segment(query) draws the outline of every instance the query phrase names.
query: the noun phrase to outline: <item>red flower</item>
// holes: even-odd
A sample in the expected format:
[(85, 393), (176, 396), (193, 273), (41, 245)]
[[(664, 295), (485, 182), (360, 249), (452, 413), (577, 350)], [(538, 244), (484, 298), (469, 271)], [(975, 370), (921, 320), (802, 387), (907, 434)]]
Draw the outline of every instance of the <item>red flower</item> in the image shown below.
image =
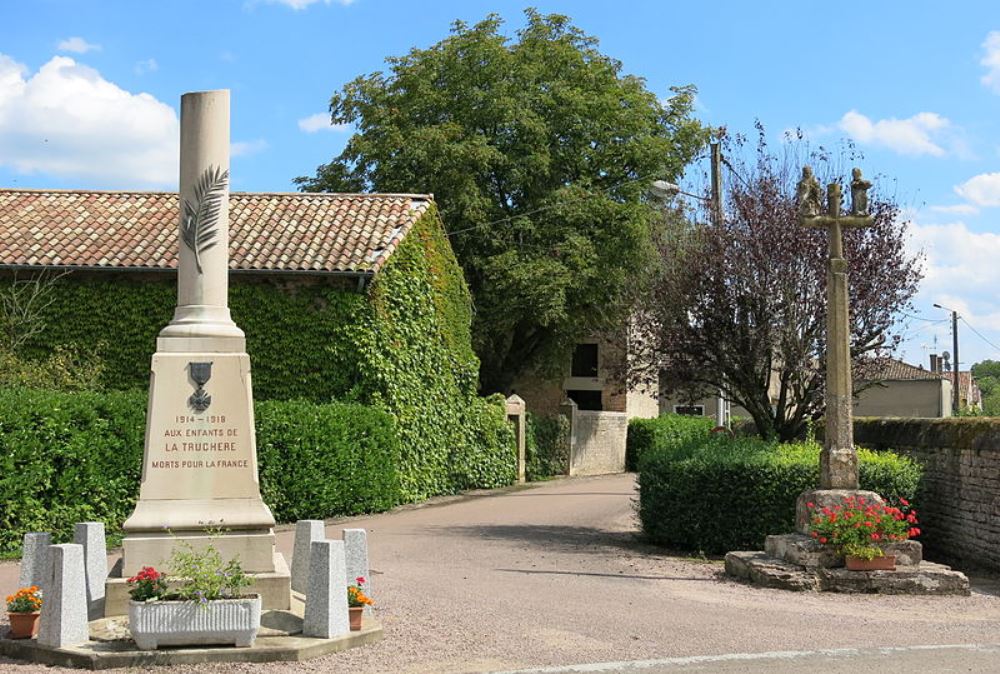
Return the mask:
[(811, 509), (815, 507), (815, 504), (812, 502), (807, 502), (807, 508), (809, 508)]
[(822, 544), (826, 544), (828, 541), (829, 540), (825, 537), (821, 537), (820, 536), (819, 541)]
[(907, 500), (903, 498), (899, 498), (899, 500), (900, 504), (904, 506), (908, 506), (910, 505), (908, 501)]

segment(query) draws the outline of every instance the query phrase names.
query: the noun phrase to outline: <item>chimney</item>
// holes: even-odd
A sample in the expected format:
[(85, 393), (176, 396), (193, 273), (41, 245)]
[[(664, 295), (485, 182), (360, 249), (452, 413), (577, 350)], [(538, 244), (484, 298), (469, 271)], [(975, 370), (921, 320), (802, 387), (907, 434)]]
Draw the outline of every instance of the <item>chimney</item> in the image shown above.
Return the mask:
[(932, 353), (930, 356), (930, 371), (934, 373), (939, 373), (939, 359), (937, 354)]

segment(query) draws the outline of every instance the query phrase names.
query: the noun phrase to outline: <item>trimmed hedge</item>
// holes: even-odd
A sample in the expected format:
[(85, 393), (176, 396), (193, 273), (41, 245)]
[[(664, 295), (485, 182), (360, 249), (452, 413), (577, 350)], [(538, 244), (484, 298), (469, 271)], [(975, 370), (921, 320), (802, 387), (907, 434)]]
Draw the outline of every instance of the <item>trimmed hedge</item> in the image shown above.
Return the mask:
[[(647, 449), (640, 458), (638, 512), (644, 535), (653, 542), (674, 548), (710, 554), (720, 554), (737, 549), (762, 549), (765, 536), (772, 534), (789, 532), (794, 529), (795, 503), (799, 494), (818, 485), (820, 445), (810, 442), (780, 445), (755, 438), (710, 437), (690, 439)], [(873, 490), (886, 497), (914, 499), (922, 474), (921, 466), (907, 457), (858, 449), (861, 488)]]
[[(16, 554), (27, 531), (52, 531), (57, 541), (70, 540), (74, 523), (89, 520), (104, 521), (112, 537), (132, 511), (139, 492), (147, 399), (144, 392), (71, 393), (29, 389), (0, 389), (0, 533), (0, 554)], [(278, 521), (328, 517), (386, 510), (409, 499), (400, 487), (406, 466), (401, 463), (400, 433), (394, 416), (379, 408), (350, 403), (319, 404), (299, 400), (256, 402), (255, 411), (261, 493)], [(492, 487), (514, 480), (508, 449), (513, 441), (502, 400), (475, 398), (465, 441), (454, 448), (450, 488)], [(481, 449), (474, 453), (465, 450), (473, 446)]]
[(692, 439), (707, 439), (714, 425), (712, 420), (707, 417), (668, 414), (653, 418), (635, 418), (630, 420), (628, 425), (626, 449), (626, 470), (632, 472), (639, 470), (639, 458), (651, 449), (677, 445)]
[(552, 477), (567, 474), (569, 464), (568, 447), (569, 421), (564, 415), (541, 416), (527, 412), (525, 441), (526, 447), (526, 480), (531, 481), (545, 480)]

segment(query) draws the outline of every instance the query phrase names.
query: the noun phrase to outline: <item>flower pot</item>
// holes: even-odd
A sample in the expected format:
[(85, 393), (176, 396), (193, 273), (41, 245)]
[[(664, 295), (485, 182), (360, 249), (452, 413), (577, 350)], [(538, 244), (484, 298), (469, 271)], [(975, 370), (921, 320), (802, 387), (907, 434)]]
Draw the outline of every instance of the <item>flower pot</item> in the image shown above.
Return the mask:
[(845, 560), (847, 569), (853, 571), (862, 571), (895, 570), (896, 555), (887, 555), (867, 560), (857, 557), (846, 555)]
[(253, 645), (260, 626), (261, 612), (261, 599), (259, 595), (244, 598), (212, 600), (205, 603), (190, 601), (159, 601), (143, 602), (129, 601), (129, 629), (138, 648), (142, 650), (154, 650), (161, 646), (175, 646), (213, 644), (234, 645), (238, 647), (248, 647)]
[(10, 624), (10, 631), (7, 638), (16, 639), (21, 639), (33, 637), (37, 634), (39, 612), (24, 613), (22, 612), (9, 612), (8, 616)]
[(358, 631), (362, 629), (362, 619), (365, 608), (363, 606), (359, 607), (349, 607), (350, 631)]

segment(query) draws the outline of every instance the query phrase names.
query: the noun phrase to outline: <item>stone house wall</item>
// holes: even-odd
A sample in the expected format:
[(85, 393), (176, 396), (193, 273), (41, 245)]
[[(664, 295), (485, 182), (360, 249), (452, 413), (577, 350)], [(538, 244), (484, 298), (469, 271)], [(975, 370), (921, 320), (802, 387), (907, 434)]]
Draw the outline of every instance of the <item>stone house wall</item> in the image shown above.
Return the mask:
[(855, 443), (875, 449), (889, 449), (912, 457), (924, 465), (925, 471), (921, 496), (917, 505), (924, 534), (921, 538), (932, 557), (957, 564), (960, 568), (973, 567), (995, 569), (1000, 567), (1000, 420), (971, 418), (927, 420), (923, 419), (869, 419), (855, 420)]

